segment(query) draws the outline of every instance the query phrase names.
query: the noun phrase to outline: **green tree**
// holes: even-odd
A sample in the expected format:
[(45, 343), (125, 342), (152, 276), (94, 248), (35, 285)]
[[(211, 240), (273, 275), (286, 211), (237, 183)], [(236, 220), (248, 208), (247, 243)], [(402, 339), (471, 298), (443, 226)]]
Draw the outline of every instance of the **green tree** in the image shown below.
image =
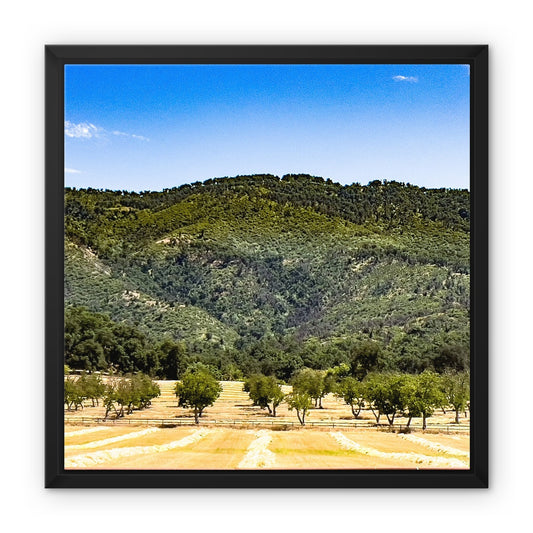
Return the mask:
[(329, 387), (331, 387), (331, 381), (325, 382), (325, 373), (324, 371), (308, 368), (304, 368), (297, 372), (290, 381), (294, 391), (305, 393), (314, 401), (314, 408), (322, 408), (322, 399), (329, 391)]
[(179, 379), (185, 368), (185, 362), (187, 355), (186, 345), (182, 342), (178, 343), (170, 339), (165, 339), (158, 348), (159, 362), (162, 374), (166, 379), (173, 380)]
[(64, 402), (67, 406), (67, 410), (71, 410), (74, 405), (76, 411), (79, 407), (83, 409), (83, 401), (86, 399), (85, 392), (80, 384), (80, 379), (73, 377), (68, 377), (64, 382)]
[(276, 417), (276, 409), (281, 403), (285, 396), (277, 379), (273, 376), (255, 375), (251, 376), (245, 381), (244, 388), (245, 392), (248, 392), (253, 404), (264, 409), (266, 408), (271, 416)]
[(376, 419), (376, 423), (379, 423), (379, 417), (385, 413), (390, 426), (394, 423), (395, 416), (404, 409), (404, 400), (403, 389), (404, 375), (399, 373), (372, 373), (367, 376), (364, 389), (365, 399), (370, 405)]
[(118, 419), (119, 414), (116, 408), (117, 398), (117, 394), (116, 390), (117, 388), (117, 384), (116, 380), (112, 379), (106, 384), (104, 394), (102, 400), (106, 410), (105, 411), (104, 419), (106, 420), (112, 409)]
[[(156, 397), (160, 396), (161, 393), (159, 385), (153, 381), (150, 377), (142, 373), (136, 373), (131, 379), (131, 386), (133, 390), (133, 407), (139, 409), (143, 409), (151, 405), (151, 400)], [(131, 412), (131, 406), (130, 408), (130, 414)]]
[(92, 406), (99, 405), (99, 400), (103, 397), (105, 390), (105, 386), (100, 375), (96, 374), (89, 374), (83, 373), (79, 380), (79, 384), (84, 392), (86, 398), (92, 400)]
[(465, 411), (466, 408), (470, 399), (470, 376), (469, 372), (461, 372), (459, 373), (445, 373), (442, 377), (442, 384), (444, 395), (448, 404), (454, 408), (455, 412), (455, 423), (460, 424), (459, 415), (460, 411)]
[(212, 405), (220, 395), (222, 391), (222, 386), (213, 376), (208, 370), (200, 368), (187, 370), (182, 379), (182, 381), (177, 383), (175, 389), (175, 393), (179, 400), (178, 405), (185, 408), (193, 408), (195, 423), (198, 424), (201, 416), (205, 408)]
[(338, 385), (336, 391), (336, 396), (344, 401), (346, 404), (350, 406), (354, 418), (358, 418), (362, 408), (364, 407), (364, 384), (350, 376), (349, 376), (342, 379)]
[(310, 396), (306, 392), (300, 391), (295, 391), (285, 397), (285, 401), (287, 402), (289, 411), (296, 410), (297, 416), (299, 421), (302, 426), (305, 425), (305, 418), (307, 413), (312, 406), (312, 400)]
[(437, 356), (433, 361), (433, 366), (436, 372), (443, 373), (447, 371), (458, 372), (463, 372), (469, 369), (469, 352), (467, 347), (457, 344), (446, 345), (441, 348)]
[[(129, 374), (123, 377), (110, 380), (106, 387), (103, 396), (103, 403), (106, 408), (105, 419), (111, 410), (114, 410), (117, 418), (122, 417), (126, 414), (131, 414), (134, 409), (143, 409), (150, 405), (152, 399), (160, 395), (160, 387), (148, 376), (140, 372), (135, 375)], [(119, 411), (116, 406), (120, 407)]]
[(372, 371), (375, 371), (379, 364), (380, 348), (378, 344), (374, 342), (368, 341), (366, 342), (358, 343), (350, 349), (349, 354), (350, 373), (359, 380), (363, 380), (368, 373)]
[(404, 410), (409, 418), (408, 427), (413, 417), (422, 417), (423, 421), (423, 429), (425, 430), (427, 426), (427, 418), (433, 415), (435, 409), (444, 405), (446, 401), (445, 395), (442, 390), (443, 386), (441, 377), (433, 371), (426, 370), (419, 375), (411, 376), (404, 380), (403, 391)]

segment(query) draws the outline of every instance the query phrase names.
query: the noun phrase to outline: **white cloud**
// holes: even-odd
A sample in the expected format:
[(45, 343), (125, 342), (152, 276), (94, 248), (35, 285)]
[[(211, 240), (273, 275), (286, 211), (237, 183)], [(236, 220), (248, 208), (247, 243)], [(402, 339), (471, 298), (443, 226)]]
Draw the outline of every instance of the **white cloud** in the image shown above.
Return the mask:
[(395, 81), (403, 81), (411, 83), (416, 83), (418, 82), (418, 78), (413, 76), (408, 76), (398, 75), (391, 78)]
[(150, 139), (146, 137), (138, 135), (131, 134), (131, 137), (144, 141), (149, 141)]
[(64, 171), (67, 174), (80, 174), (81, 172), (81, 171), (76, 169), (70, 168), (65, 168)]
[(95, 138), (104, 138), (111, 134), (111, 135), (128, 137), (144, 141), (149, 141), (148, 138), (140, 135), (130, 134), (116, 130), (112, 131), (108, 131), (91, 123), (85, 122), (79, 123), (77, 124), (69, 121), (65, 121), (64, 132), (67, 137), (74, 138), (82, 138), (86, 139)]
[(124, 132), (118, 131), (112, 131), (111, 133), (114, 135), (118, 136), (122, 136), (129, 137), (144, 141), (149, 141), (149, 139), (143, 136), (133, 134), (129, 134)]
[(77, 124), (73, 123), (69, 121), (65, 121), (64, 130), (65, 135), (72, 138), (90, 138), (99, 136), (102, 129), (98, 128), (94, 125), (90, 123), (85, 122)]

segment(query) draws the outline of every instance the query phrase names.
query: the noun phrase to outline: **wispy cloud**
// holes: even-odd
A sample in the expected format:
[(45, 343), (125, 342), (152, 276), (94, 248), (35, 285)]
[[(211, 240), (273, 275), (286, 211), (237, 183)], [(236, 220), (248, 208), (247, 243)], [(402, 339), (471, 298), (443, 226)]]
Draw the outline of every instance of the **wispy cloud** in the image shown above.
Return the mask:
[(122, 132), (117, 130), (109, 131), (101, 127), (95, 126), (94, 124), (86, 122), (78, 123), (77, 124), (69, 121), (65, 121), (64, 128), (64, 135), (71, 138), (81, 138), (85, 139), (98, 138), (105, 138), (110, 135), (128, 137), (143, 141), (149, 141), (149, 138), (139, 135)]
[(399, 82), (417, 83), (418, 82), (418, 78), (413, 76), (409, 76), (397, 75), (392, 78), (394, 81)]
[(115, 130), (110, 133), (116, 136), (122, 136), (129, 137), (144, 141), (148, 141), (150, 140), (146, 137), (139, 135), (133, 134), (129, 134), (124, 132), (118, 131)]
[(70, 168), (65, 168), (64, 171), (67, 174), (80, 174), (81, 172), (81, 171), (76, 169)]
[(65, 121), (64, 128), (64, 132), (67, 137), (74, 138), (85, 138), (87, 139), (99, 136), (102, 129), (97, 127), (90, 123), (85, 122), (77, 124), (73, 123), (69, 121)]

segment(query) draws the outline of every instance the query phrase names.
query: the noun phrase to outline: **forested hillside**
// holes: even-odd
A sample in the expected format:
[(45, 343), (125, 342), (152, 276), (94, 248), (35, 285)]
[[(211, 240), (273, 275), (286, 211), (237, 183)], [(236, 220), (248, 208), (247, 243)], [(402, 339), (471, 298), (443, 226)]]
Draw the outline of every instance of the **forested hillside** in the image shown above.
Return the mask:
[(122, 371), (142, 370), (169, 379), (181, 375), (189, 362), (204, 361), (222, 378), (231, 379), (254, 372), (273, 373), (285, 380), (299, 367), (326, 368), (355, 360), (369, 351), (378, 355), (375, 367), (418, 373), (426, 368), (463, 370), (469, 366), (469, 194), (467, 190), (426, 189), (394, 182), (374, 181), (367, 185), (343, 186), (321, 178), (302, 175), (259, 175), (215, 179), (157, 192), (110, 191), (65, 189), (65, 240), (66, 362), (75, 368), (106, 368), (112, 363)]

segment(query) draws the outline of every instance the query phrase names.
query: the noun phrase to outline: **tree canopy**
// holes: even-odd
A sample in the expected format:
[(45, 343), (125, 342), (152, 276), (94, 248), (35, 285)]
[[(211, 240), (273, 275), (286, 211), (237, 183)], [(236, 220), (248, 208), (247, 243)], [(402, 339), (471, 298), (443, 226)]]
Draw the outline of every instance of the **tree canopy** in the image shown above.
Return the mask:
[(197, 366), (196, 368), (189, 369), (184, 375), (181, 382), (176, 383), (175, 389), (175, 393), (178, 398), (178, 406), (186, 408), (193, 408), (195, 423), (198, 424), (203, 412), (205, 408), (212, 405), (219, 396), (222, 391), (222, 386), (213, 376), (206, 367)]

